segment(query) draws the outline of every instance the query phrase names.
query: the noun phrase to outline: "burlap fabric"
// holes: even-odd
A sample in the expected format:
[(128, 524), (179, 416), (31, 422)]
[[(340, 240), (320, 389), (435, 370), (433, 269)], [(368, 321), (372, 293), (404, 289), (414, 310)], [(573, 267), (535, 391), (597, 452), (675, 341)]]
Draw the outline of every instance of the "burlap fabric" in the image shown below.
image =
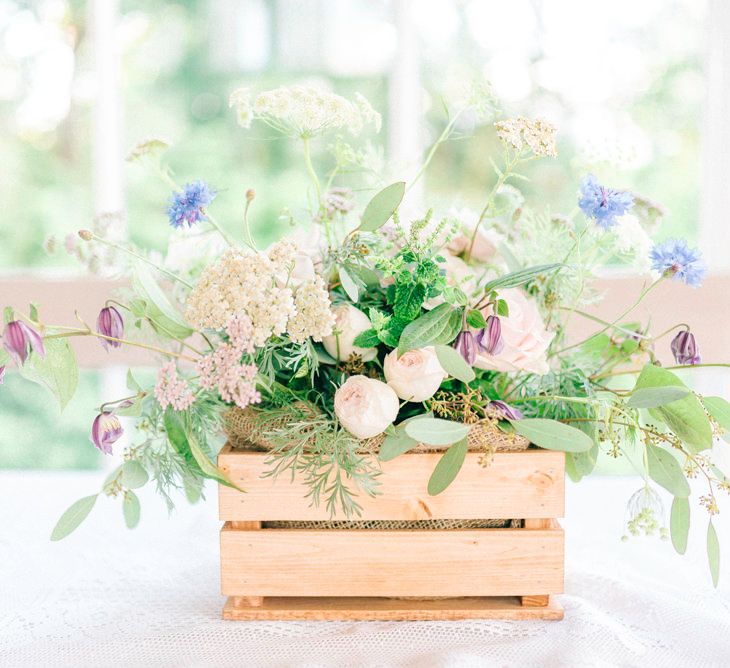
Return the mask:
[[(292, 407), (291, 413), (283, 410), (272, 416), (252, 408), (240, 409), (235, 407), (224, 413), (224, 429), (232, 448), (268, 452), (275, 448), (274, 444), (267, 436), (293, 421), (306, 421), (307, 414), (314, 416), (317, 410), (306, 404), (301, 403)], [(521, 526), (521, 520), (487, 519), (474, 520), (452, 519), (435, 519), (431, 520), (381, 520), (361, 521), (357, 520), (305, 521), (280, 521), (263, 523), (268, 528), (349, 530), (387, 530), (504, 528)], [(506, 433), (497, 427), (498, 416), (493, 414), (471, 426), (468, 438), (469, 451), (485, 453), (511, 451), (523, 451), (529, 447), (529, 441), (519, 435)], [(360, 452), (377, 454), (385, 436), (381, 435), (361, 442)], [(441, 451), (448, 447), (419, 444), (408, 452), (428, 452)]]

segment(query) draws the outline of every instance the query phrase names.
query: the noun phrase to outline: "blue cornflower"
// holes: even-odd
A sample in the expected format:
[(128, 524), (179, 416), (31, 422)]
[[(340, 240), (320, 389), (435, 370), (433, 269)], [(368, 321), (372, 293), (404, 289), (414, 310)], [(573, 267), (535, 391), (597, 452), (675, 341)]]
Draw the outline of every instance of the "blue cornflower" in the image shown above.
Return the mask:
[(217, 194), (203, 181), (196, 181), (185, 185), (181, 191), (173, 192), (170, 204), (167, 210), (170, 225), (176, 228), (181, 228), (186, 222), (190, 227), (206, 217), (204, 210), (212, 201)]
[(695, 248), (689, 248), (685, 240), (677, 239), (670, 239), (655, 246), (649, 254), (652, 261), (652, 269), (694, 287), (698, 287), (707, 273), (707, 268), (699, 250)]
[(594, 219), (597, 225), (607, 230), (616, 224), (617, 218), (625, 214), (633, 206), (634, 200), (632, 194), (626, 191), (619, 191), (604, 187), (598, 181), (595, 176), (589, 174), (583, 180), (580, 187), (580, 194), (579, 207), (587, 217)]

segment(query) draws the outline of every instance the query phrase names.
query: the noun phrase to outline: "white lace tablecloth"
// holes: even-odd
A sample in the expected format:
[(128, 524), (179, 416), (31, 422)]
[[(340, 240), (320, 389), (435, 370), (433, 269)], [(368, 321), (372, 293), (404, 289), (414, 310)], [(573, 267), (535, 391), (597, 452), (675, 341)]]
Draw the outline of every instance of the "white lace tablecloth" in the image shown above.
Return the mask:
[(158, 500), (143, 494), (142, 523), (134, 532), (124, 529), (119, 503), (101, 498), (88, 521), (74, 535), (57, 544), (47, 538), (57, 517), (74, 499), (97, 490), (100, 474), (0, 473), (0, 666), (136, 667), (257, 666), (729, 666), (730, 660), (730, 525), (721, 517), (717, 523), (725, 553), (720, 590), (711, 589), (704, 554), (705, 517), (697, 513), (687, 557), (677, 557), (668, 542), (638, 540), (622, 543), (625, 498), (638, 486), (635, 480), (597, 477), (568, 488), (566, 592), (560, 599), (565, 609), (564, 622), (285, 622), (225, 622), (219, 617), (224, 600), (219, 594), (218, 529), (215, 495), (211, 487), (208, 502), (191, 507), (183, 502), (169, 521)]

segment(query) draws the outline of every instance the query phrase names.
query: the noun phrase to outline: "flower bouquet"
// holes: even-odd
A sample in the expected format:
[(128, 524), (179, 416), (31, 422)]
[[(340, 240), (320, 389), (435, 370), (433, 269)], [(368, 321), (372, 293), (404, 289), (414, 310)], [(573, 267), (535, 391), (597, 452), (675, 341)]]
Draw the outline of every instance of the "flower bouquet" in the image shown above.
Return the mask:
[[(144, 383), (128, 373), (129, 394), (101, 404), (91, 427), (92, 445), (109, 455), (123, 432), (123, 418), (135, 418), (137, 427), (121, 464), (103, 483), (100, 494), (121, 499), (126, 525), (135, 527), (141, 515), (135, 489), (151, 482), (171, 507), (178, 489), (194, 502), (202, 495), (205, 478), (230, 487), (245, 506), (247, 489), (214, 460), (223, 442), (263, 453), (266, 476), (279, 477), (278, 486), (297, 480), (312, 507), (323, 507), (332, 519), (355, 522), (385, 482), (384, 464), (415, 452), (429, 453), (428, 495), (448, 495), (468, 454), (476, 453), (486, 476), (500, 450), (521, 450), (529, 445), (564, 453), (567, 472), (575, 481), (592, 472), (599, 457), (627, 457), (642, 481), (631, 501), (627, 533), (666, 533), (658, 486), (673, 495), (669, 525), (674, 548), (685, 551), (690, 517), (690, 478), (701, 478), (707, 487), (699, 501), (709, 516), (706, 544), (714, 583), (719, 574), (719, 546), (713, 523), (716, 492), (729, 492), (726, 430), (730, 430), (730, 404), (722, 398), (697, 396), (673, 371), (700, 364), (699, 347), (687, 324), (657, 334), (629, 317), (642, 298), (664, 280), (698, 287), (706, 271), (698, 252), (682, 241), (651, 242), (663, 208), (638, 194), (606, 187), (590, 174), (581, 181), (575, 211), (566, 217), (529, 207), (518, 187), (526, 163), (556, 156), (556, 131), (547, 121), (521, 118), (497, 120), (498, 109), (487, 87), (475, 87), (449, 114), (445, 128), (416, 175), (406, 181), (387, 178), (371, 141), (353, 141), (380, 129), (381, 118), (361, 95), (352, 100), (315, 88), (294, 85), (260, 93), (238, 90), (229, 99), (241, 126), (286, 136), (299, 143), (309, 187), (278, 222), (297, 228), (263, 249), (253, 233), (271, 222), (257, 219), (254, 190), (241, 193), (243, 224), (215, 219), (215, 199), (227, 196), (201, 180), (178, 186), (164, 161), (165, 142), (153, 139), (137, 146), (128, 158), (157, 172), (174, 189), (166, 212), (172, 231), (167, 257), (115, 240), (108, 218), (66, 240), (69, 249), (88, 264), (132, 277), (130, 284), (102, 305), (96, 323), (65, 326), (45, 322), (35, 305), (26, 313), (5, 310), (3, 365), (13, 362), (26, 379), (49, 386), (64, 405), (74, 391), (76, 374), (70, 337), (95, 336), (111, 355), (122, 346), (139, 346), (160, 357), (156, 382)], [(492, 125), (502, 148), (480, 210), (424, 208), (411, 191), (439, 147), (456, 133), (464, 116)], [(594, 283), (601, 267), (623, 262), (647, 277), (643, 292), (613, 320), (602, 320), (582, 310), (599, 299)], [(64, 538), (90, 513), (98, 494), (79, 499), (60, 519), (51, 538)], [(571, 320), (592, 319), (596, 332), (582, 341), (565, 340)], [(654, 357), (655, 346), (670, 346), (677, 366), (662, 368)]]

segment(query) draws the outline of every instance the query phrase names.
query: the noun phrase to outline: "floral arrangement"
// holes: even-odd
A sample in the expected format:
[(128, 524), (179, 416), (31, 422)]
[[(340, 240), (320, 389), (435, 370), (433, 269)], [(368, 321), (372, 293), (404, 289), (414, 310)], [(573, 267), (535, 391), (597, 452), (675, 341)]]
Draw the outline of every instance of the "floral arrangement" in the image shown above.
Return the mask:
[[(150, 481), (172, 506), (174, 493), (182, 489), (191, 502), (201, 497), (205, 478), (233, 485), (214, 462), (226, 418), (238, 410), (254, 420), (270, 448), (271, 475), (298, 474), (308, 485), (312, 503), (324, 502), (334, 515), (358, 516), (358, 495), (377, 495), (381, 462), (424, 444), (444, 451), (428, 485), (430, 494), (442, 493), (458, 475), (474, 428), (485, 421), (505, 434), (515, 434), (541, 447), (566, 451), (568, 473), (575, 481), (592, 472), (600, 455), (628, 458), (643, 481), (629, 503), (628, 534), (667, 534), (658, 486), (673, 495), (669, 526), (674, 547), (684, 553), (690, 519), (690, 479), (701, 478), (707, 488), (699, 500), (709, 516), (707, 546), (712, 579), (718, 579), (719, 546), (713, 523), (717, 493), (730, 491), (727, 434), (730, 429), (730, 403), (719, 397), (703, 397), (691, 391), (673, 370), (700, 366), (699, 344), (685, 323), (659, 333), (628, 318), (642, 299), (662, 281), (698, 286), (707, 272), (698, 252), (679, 239), (654, 244), (651, 239), (663, 214), (661, 206), (633, 192), (608, 188), (591, 175), (582, 178), (574, 212), (561, 216), (529, 207), (518, 187), (525, 163), (557, 155), (556, 129), (546, 121), (523, 118), (496, 120), (498, 109), (486, 85), (475, 87), (449, 115), (444, 130), (413, 179), (386, 184), (372, 144), (352, 145), (353, 138), (380, 131), (381, 117), (361, 95), (352, 100), (312, 87), (292, 86), (257, 94), (242, 88), (229, 99), (243, 129), (255, 125), (299, 141), (309, 184), (304, 207), (283, 213), (283, 219), (299, 228), (265, 249), (258, 248), (250, 222), (256, 203), (253, 189), (242, 197), (242, 226), (222, 225), (213, 216), (217, 191), (203, 180), (178, 186), (163, 161), (166, 143), (154, 139), (136, 146), (128, 159), (147, 165), (174, 188), (166, 214), (173, 232), (164, 258), (114, 238), (112, 221), (105, 218), (66, 240), (67, 249), (96, 270), (114, 266), (119, 274), (132, 275), (131, 285), (101, 306), (96, 323), (65, 327), (44, 322), (35, 305), (25, 314), (6, 309), (0, 375), (12, 361), (26, 379), (49, 386), (63, 406), (74, 392), (77, 375), (70, 337), (95, 336), (111, 355), (122, 346), (139, 346), (161, 358), (155, 382), (143, 383), (128, 373), (129, 395), (101, 404), (91, 427), (91, 442), (108, 455), (123, 433), (123, 418), (135, 417), (137, 428), (121, 465), (106, 479), (99, 493), (121, 499), (127, 526), (136, 526), (141, 509), (134, 490)], [(458, 119), (466, 114), (492, 125), (503, 148), (480, 211), (421, 209), (411, 192), (441, 144), (457, 133)], [(612, 321), (604, 321), (582, 310), (599, 299), (594, 282), (600, 268), (620, 261), (647, 278), (642, 294)], [(81, 499), (62, 516), (51, 537), (59, 540), (76, 528), (93, 507), (97, 494)], [(597, 327), (589, 339), (567, 342), (569, 322), (588, 317)], [(670, 346), (677, 365), (663, 368), (654, 357), (655, 346)], [(320, 145), (318, 165), (329, 165), (318, 173), (312, 158), (312, 143)], [(485, 445), (483, 462), (489, 466), (490, 444)]]

